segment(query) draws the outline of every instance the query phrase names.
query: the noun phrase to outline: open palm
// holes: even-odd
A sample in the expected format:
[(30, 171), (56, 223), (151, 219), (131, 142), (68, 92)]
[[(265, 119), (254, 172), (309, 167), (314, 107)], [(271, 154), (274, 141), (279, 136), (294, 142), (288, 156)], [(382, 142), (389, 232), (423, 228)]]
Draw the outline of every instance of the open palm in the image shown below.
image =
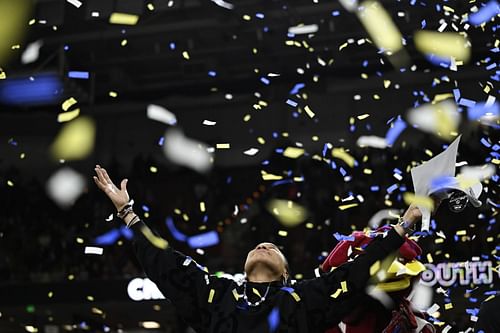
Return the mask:
[(110, 199), (118, 211), (119, 211), (129, 202), (130, 198), (128, 194), (126, 186), (128, 181), (126, 178), (122, 180), (119, 188), (113, 183), (108, 174), (106, 170), (99, 165), (96, 165), (95, 169), (97, 176), (92, 177), (99, 189), (103, 191)]

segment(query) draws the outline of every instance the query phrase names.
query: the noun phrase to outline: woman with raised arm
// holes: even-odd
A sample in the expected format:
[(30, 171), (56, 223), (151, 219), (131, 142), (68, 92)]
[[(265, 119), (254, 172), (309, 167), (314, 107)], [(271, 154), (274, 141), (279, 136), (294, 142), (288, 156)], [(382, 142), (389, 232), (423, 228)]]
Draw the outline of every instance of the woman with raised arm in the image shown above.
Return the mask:
[(287, 260), (278, 248), (272, 243), (261, 243), (248, 253), (244, 267), (247, 279), (240, 284), (232, 280), (211, 275), (193, 260), (168, 246), (164, 249), (155, 246), (147, 239), (151, 231), (133, 211), (127, 191), (127, 179), (122, 180), (119, 189), (111, 180), (105, 169), (97, 165), (94, 180), (97, 185), (111, 200), (127, 227), (134, 231), (134, 245), (137, 256), (146, 274), (158, 287), (165, 297), (171, 301), (177, 310), (179, 316), (199, 333), (258, 333), (271, 332), (304, 333), (319, 333), (336, 324), (356, 307), (365, 289), (370, 277), (370, 270), (374, 270), (383, 259), (392, 254), (404, 243), (404, 237), (421, 217), (419, 209), (412, 206), (406, 211), (400, 222), (381, 236), (375, 238), (354, 260), (318, 277), (302, 281), (290, 286), (288, 282), (288, 267)]

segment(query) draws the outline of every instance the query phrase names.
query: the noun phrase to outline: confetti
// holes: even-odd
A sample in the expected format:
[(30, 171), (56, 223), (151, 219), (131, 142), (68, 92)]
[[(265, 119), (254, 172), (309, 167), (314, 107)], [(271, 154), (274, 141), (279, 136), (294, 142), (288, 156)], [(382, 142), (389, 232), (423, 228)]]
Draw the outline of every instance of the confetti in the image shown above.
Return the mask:
[(217, 232), (215, 231), (210, 231), (205, 233), (189, 237), (187, 240), (188, 245), (192, 248), (204, 248), (208, 247), (213, 246), (219, 243), (219, 236)]
[(310, 25), (301, 25), (290, 27), (289, 26), (288, 33), (296, 35), (305, 34), (312, 34), (318, 31), (318, 25), (314, 24)]
[(381, 3), (369, 0), (362, 3), (358, 12), (358, 17), (378, 48), (390, 53), (394, 53), (403, 48), (402, 40), (402, 36), (398, 29), (393, 22), (389, 14), (386, 12)]
[(147, 106), (147, 117), (150, 119), (161, 122), (168, 125), (173, 125), (177, 124), (177, 120), (175, 114), (174, 114), (168, 110), (163, 107), (157, 105), (151, 104)]
[(255, 148), (251, 148), (245, 151), (244, 152), (245, 155), (252, 156), (256, 155), (259, 151), (259, 149)]
[(489, 21), (496, 16), (500, 14), (500, 4), (495, 0), (491, 0), (478, 11), (469, 15), (469, 22), (475, 26), (479, 26)]
[(277, 327), (278, 328), (280, 320), (280, 316), (279, 309), (278, 307), (274, 307), (268, 316), (267, 320), (268, 322), (269, 330), (271, 333), (276, 332)]
[(184, 136), (183, 132), (177, 129), (169, 129), (165, 135), (165, 143), (163, 147), (166, 157), (173, 162), (193, 169), (199, 172), (206, 172), (212, 167), (212, 154), (207, 151), (208, 147), (204, 144), (188, 138)]
[(142, 226), (140, 230), (141, 230), (142, 234), (148, 239), (148, 241), (156, 247), (163, 250), (167, 248), (168, 246), (168, 242), (162, 238), (155, 235), (153, 233), (147, 226)]
[(215, 290), (214, 289), (210, 289), (209, 295), (208, 298), (208, 303), (212, 303), (213, 301), (213, 299), (215, 294)]
[(75, 110), (58, 114), (57, 122), (61, 123), (70, 121), (74, 119), (80, 115), (80, 109), (75, 109)]
[(288, 147), (284, 150), (283, 155), (284, 156), (290, 158), (295, 159), (303, 155), (305, 151), (303, 150), (305, 149), (294, 147)]
[(59, 133), (51, 147), (52, 156), (57, 159), (72, 160), (84, 159), (93, 151), (95, 138), (95, 122), (90, 118), (86, 116), (85, 117), (81, 117), (66, 124)]
[(431, 133), (449, 140), (454, 139), (461, 118), (456, 105), (452, 100), (446, 100), (435, 104), (426, 104), (417, 108), (408, 111), (407, 115), (409, 123), (426, 132)]
[(78, 102), (77, 101), (74, 97), (70, 97), (62, 103), (62, 106), (61, 106), (64, 111), (68, 111), (70, 107), (74, 105)]
[(387, 132), (385, 138), (388, 145), (391, 146), (393, 145), (401, 133), (405, 130), (407, 126), (405, 122), (399, 117), (398, 117), (395, 122), (391, 123), (391, 127), (390, 128)]
[(67, 2), (71, 4), (77, 8), (80, 8), (82, 4), (82, 2), (78, 0), (66, 0)]
[(39, 57), (40, 49), (43, 45), (43, 41), (39, 40), (29, 44), (26, 48), (21, 57), (21, 60), (22, 64), (29, 64), (35, 62)]
[(215, 121), (205, 120), (203, 121), (203, 125), (210, 126), (215, 126), (216, 124), (216, 122)]
[(61, 208), (67, 208), (71, 207), (79, 196), (83, 193), (86, 182), (84, 177), (69, 167), (64, 167), (53, 174), (47, 182), (46, 187), (47, 192), (50, 198), (56, 202)]
[(103, 248), (97, 247), (92, 247), (88, 246), (86, 247), (85, 248), (85, 254), (91, 254), (102, 255), (103, 253)]
[(277, 218), (280, 223), (288, 227), (293, 227), (298, 225), (302, 223), (307, 219), (308, 213), (306, 209), (302, 206), (292, 201), (288, 200), (272, 199), (267, 203), (266, 207), (270, 213)]
[(234, 5), (223, 0), (210, 0), (218, 6), (226, 9), (231, 10), (234, 8)]
[(432, 198), (427, 196), (424, 196), (416, 195), (413, 193), (407, 192), (403, 194), (403, 197), (404, 201), (408, 206), (413, 204), (414, 205), (425, 207), (431, 211), (434, 209), (434, 202)]
[(118, 13), (114, 12), (116, 13), (112, 13), (109, 19), (109, 23), (113, 24), (130, 25), (136, 25), (139, 19), (138, 15), (129, 14), (125, 13)]
[(342, 148), (334, 148), (332, 151), (332, 156), (336, 158), (338, 158), (342, 160), (350, 167), (354, 167), (355, 163), (356, 162), (354, 158)]
[(388, 147), (388, 142), (387, 144), (386, 138), (384, 138), (376, 136), (360, 136), (356, 142), (356, 144), (360, 147), (370, 147), (379, 149), (383, 149), (387, 147)]
[(457, 33), (449, 32), (443, 32), (425, 31), (421, 30), (416, 32), (414, 37), (416, 48), (421, 52), (428, 55), (434, 55), (438, 57), (447, 59), (452, 58), (458, 61), (467, 62), (470, 57), (471, 49), (467, 38)]
[(360, 204), (356, 203), (354, 203), (352, 204), (342, 205), (338, 207), (340, 211), (346, 210), (350, 208), (356, 207)]

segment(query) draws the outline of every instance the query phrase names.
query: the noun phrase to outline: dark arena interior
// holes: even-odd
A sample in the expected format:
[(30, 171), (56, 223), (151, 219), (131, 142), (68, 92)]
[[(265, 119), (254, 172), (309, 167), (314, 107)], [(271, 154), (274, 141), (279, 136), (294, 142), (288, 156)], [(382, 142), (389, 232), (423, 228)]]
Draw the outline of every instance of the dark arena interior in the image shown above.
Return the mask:
[[(351, 233), (394, 223), (409, 205), (434, 209), (430, 191), (417, 189), (411, 170), (433, 159), (458, 139), (458, 152), (450, 162), (451, 174), (431, 169), (425, 181), (434, 184), (449, 176), (464, 188), (481, 184), (480, 206), (455, 207), (450, 196), (431, 215), (428, 229), (420, 221), (411, 237), (423, 250), (413, 260), (424, 267), (415, 277), (405, 265), (392, 277), (409, 274), (412, 281), (405, 298), (437, 332), (494, 332), (477, 328), (483, 303), (494, 302), (500, 292), (499, 193), (500, 138), (499, 65), (500, 44), (499, 33), (500, 6), (498, 1), (410, 0), (227, 0), (0, 0), (0, 333), (32, 332), (47, 333), (81, 332), (158, 333), (195, 332), (176, 307), (145, 274), (132, 246), (136, 231), (125, 227), (110, 199), (94, 184), (95, 165), (105, 167), (117, 187), (125, 177), (135, 214), (158, 233), (151, 245), (172, 247), (190, 257), (219, 278), (243, 278), (246, 254), (260, 242), (276, 243), (288, 260), (290, 279), (298, 283), (318, 276), (321, 265), (335, 246), (355, 240)], [(369, 285), (375, 288), (384, 281), (385, 268), (370, 273)], [(268, 332), (279, 332), (280, 317), (268, 317)], [(335, 332), (357, 332), (344, 317)], [(376, 297), (369, 297), (389, 314), (398, 312)], [(385, 333), (421, 332), (398, 327)]]

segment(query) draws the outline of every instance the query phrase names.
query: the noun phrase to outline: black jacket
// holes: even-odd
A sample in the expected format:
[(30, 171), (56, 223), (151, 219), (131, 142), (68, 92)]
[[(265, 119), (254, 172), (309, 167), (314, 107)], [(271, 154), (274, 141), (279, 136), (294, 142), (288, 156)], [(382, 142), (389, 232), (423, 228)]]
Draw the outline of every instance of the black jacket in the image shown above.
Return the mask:
[[(353, 261), (319, 277), (299, 282), (292, 286), (284, 286), (278, 281), (272, 282), (265, 301), (257, 307), (248, 307), (243, 297), (243, 287), (232, 280), (211, 275), (193, 260), (169, 247), (165, 250), (160, 249), (151, 244), (140, 230), (148, 227), (142, 222), (133, 225), (136, 254), (147, 275), (173, 304), (182, 318), (199, 333), (264, 333), (268, 332), (293, 333), (323, 333), (326, 329), (335, 325), (347, 314), (358, 305), (370, 276), (369, 271), (371, 266), (399, 248), (405, 240), (393, 230), (389, 231), (385, 237), (374, 241), (365, 249), (365, 253), (359, 256)], [(261, 299), (252, 292), (254, 287), (262, 296), (269, 283), (249, 283), (247, 285), (247, 295), (252, 302)]]

